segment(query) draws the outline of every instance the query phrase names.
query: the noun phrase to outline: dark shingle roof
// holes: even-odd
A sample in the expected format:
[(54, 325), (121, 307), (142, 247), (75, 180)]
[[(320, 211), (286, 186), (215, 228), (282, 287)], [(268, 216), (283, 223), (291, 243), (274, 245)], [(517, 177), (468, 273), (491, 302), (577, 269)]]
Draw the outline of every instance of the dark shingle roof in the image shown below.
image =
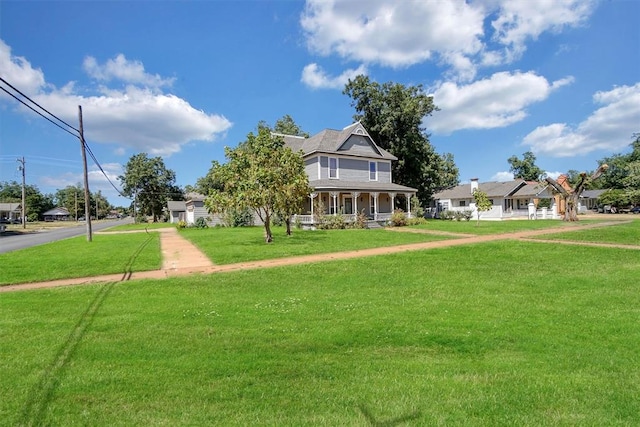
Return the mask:
[[(503, 182), (493, 182), (479, 183), (479, 190), (486, 193), (488, 197), (504, 197), (508, 196), (527, 183), (523, 180), (518, 180)], [(433, 195), (434, 199), (459, 199), (472, 198), (471, 185), (470, 183), (468, 184), (464, 184), (440, 191)]]
[(606, 191), (607, 190), (602, 189), (598, 189), (594, 190), (584, 190), (580, 197), (585, 198), (590, 198), (597, 199), (600, 195)]
[(392, 160), (398, 160), (395, 156), (380, 147), (375, 143), (366, 130), (359, 122), (357, 122), (341, 130), (326, 129), (308, 138), (288, 135), (281, 135), (284, 139), (285, 144), (290, 147), (293, 151), (302, 151), (304, 156), (319, 152), (321, 153), (336, 154), (338, 153), (359, 156), (372, 157), (372, 154), (355, 153), (339, 151), (340, 147), (348, 140), (350, 136), (355, 134), (364, 136), (368, 138), (381, 158)]

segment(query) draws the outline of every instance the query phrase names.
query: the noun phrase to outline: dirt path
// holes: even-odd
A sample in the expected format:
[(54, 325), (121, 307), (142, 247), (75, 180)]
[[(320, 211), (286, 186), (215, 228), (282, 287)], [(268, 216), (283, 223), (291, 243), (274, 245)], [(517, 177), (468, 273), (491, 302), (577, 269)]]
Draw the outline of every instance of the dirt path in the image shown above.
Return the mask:
[(606, 247), (640, 250), (640, 246), (602, 243), (567, 241), (555, 241), (532, 239), (536, 236), (608, 226), (622, 223), (620, 220), (579, 226), (567, 226), (550, 229), (534, 230), (502, 234), (482, 235), (484, 236), (404, 228), (390, 228), (391, 231), (436, 234), (458, 237), (457, 239), (392, 246), (340, 252), (289, 257), (222, 265), (215, 265), (196, 247), (182, 236), (173, 228), (150, 230), (150, 232), (161, 232), (161, 249), (163, 257), (163, 265), (161, 270), (106, 275), (86, 278), (66, 279), (52, 281), (2, 286), (0, 292), (4, 292), (96, 283), (102, 283), (146, 279), (160, 279), (170, 277), (217, 273), (302, 264), (357, 258), (412, 251), (433, 249), (505, 240), (524, 240), (548, 243)]

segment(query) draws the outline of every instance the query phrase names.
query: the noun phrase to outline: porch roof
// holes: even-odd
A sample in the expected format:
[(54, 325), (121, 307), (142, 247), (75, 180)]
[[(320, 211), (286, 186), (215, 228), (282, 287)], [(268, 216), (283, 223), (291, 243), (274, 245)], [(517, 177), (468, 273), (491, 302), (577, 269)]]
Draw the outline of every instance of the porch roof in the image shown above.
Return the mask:
[(348, 181), (328, 179), (318, 180), (310, 181), (309, 184), (316, 192), (325, 191), (343, 191), (366, 192), (383, 192), (412, 193), (416, 193), (417, 189), (393, 183), (382, 183), (373, 181), (367, 182)]

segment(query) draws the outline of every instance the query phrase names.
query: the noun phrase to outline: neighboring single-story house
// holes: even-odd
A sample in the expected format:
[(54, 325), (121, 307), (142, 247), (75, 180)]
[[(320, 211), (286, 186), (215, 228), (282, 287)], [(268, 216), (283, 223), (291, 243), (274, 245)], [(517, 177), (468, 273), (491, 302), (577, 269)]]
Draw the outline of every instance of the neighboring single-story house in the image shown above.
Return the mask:
[(44, 221), (67, 221), (71, 219), (70, 212), (66, 208), (62, 207), (57, 207), (43, 213), (43, 217)]
[(185, 201), (167, 201), (167, 209), (170, 223), (177, 223), (182, 220), (186, 222), (186, 206)]
[(597, 210), (598, 206), (598, 198), (607, 190), (600, 189), (595, 190), (586, 190), (581, 194), (579, 202), (579, 207), (578, 212), (581, 213), (585, 212), (588, 210)]
[[(480, 183), (474, 178), (470, 183), (459, 185), (441, 191), (433, 195), (434, 205), (429, 211), (432, 216), (437, 217), (441, 211), (458, 211), (471, 210), (477, 215), (473, 192), (477, 189), (486, 193), (493, 206), (489, 211), (480, 212), (480, 219), (490, 219), (497, 220), (518, 217), (532, 217), (532, 213), (538, 218), (556, 218), (558, 212), (554, 210), (555, 204), (554, 196), (550, 187), (545, 184), (518, 179), (504, 182), (490, 182)], [(552, 208), (536, 209), (539, 199), (551, 199)], [(533, 207), (534, 211), (529, 210)]]
[[(356, 214), (362, 212), (370, 219), (376, 221), (385, 221), (391, 218), (394, 209), (401, 208), (410, 215), (410, 198), (416, 195), (417, 189), (393, 183), (392, 172), (392, 162), (398, 160), (395, 156), (378, 146), (361, 123), (357, 122), (340, 130), (326, 129), (308, 138), (298, 136), (282, 135), (286, 146), (302, 154), (310, 186), (313, 190), (303, 209), (304, 215), (298, 215), (297, 219), (304, 224), (313, 224), (315, 205), (324, 206), (324, 214), (334, 215), (342, 213), (347, 221), (353, 220)], [(397, 199), (401, 195), (402, 203)]]
[(21, 203), (6, 203), (2, 202), (4, 203), (0, 203), (0, 220), (7, 221), (11, 222), (16, 220), (20, 220), (22, 207)]

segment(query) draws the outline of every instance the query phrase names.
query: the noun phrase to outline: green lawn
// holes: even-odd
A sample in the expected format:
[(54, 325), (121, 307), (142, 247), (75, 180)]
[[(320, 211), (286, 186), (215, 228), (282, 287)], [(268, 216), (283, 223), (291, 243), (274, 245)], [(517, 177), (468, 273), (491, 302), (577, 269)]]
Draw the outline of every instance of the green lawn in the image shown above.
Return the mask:
[(0, 285), (92, 276), (105, 274), (152, 270), (160, 268), (162, 260), (158, 233), (136, 233), (117, 235), (94, 234), (92, 242), (87, 242), (84, 236), (72, 238), (11, 252), (0, 254)]
[(0, 396), (0, 425), (243, 425), (280, 426), (393, 425), (392, 419), (405, 418), (405, 425), (579, 426), (640, 425), (640, 327), (640, 260), (636, 251), (527, 242), (504, 241), (485, 244), (308, 265), (154, 281), (142, 281), (0, 294), (0, 359), (3, 363)]
[(560, 233), (538, 236), (537, 238), (553, 240), (567, 240), (584, 242), (607, 243), (616, 243), (632, 245), (640, 245), (640, 220), (636, 219), (629, 223), (622, 222), (613, 226), (575, 231), (564, 233)]
[(216, 264), (224, 264), (312, 254), (336, 252), (431, 241), (450, 239), (450, 237), (412, 233), (398, 233), (380, 229), (324, 230), (293, 230), (292, 235), (287, 237), (284, 227), (273, 227), (274, 242), (268, 244), (264, 243), (264, 229), (260, 227), (250, 227), (230, 228), (218, 227), (205, 229), (184, 229), (180, 231), (181, 235), (193, 242), (199, 248)]
[(157, 222), (155, 223), (138, 223), (118, 225), (110, 228), (107, 230), (110, 232), (122, 231), (143, 230), (147, 229), (150, 230), (164, 228), (169, 228), (174, 227), (175, 229), (175, 224), (168, 223), (164, 222)]
[(598, 220), (582, 220), (578, 222), (570, 223), (559, 220), (518, 220), (496, 221), (480, 221), (479, 224), (476, 220), (466, 221), (428, 220), (428, 224), (411, 227), (414, 228), (468, 234), (484, 235), (493, 234), (499, 234), (523, 231), (558, 228), (567, 226), (578, 227), (599, 222), (605, 222)]

